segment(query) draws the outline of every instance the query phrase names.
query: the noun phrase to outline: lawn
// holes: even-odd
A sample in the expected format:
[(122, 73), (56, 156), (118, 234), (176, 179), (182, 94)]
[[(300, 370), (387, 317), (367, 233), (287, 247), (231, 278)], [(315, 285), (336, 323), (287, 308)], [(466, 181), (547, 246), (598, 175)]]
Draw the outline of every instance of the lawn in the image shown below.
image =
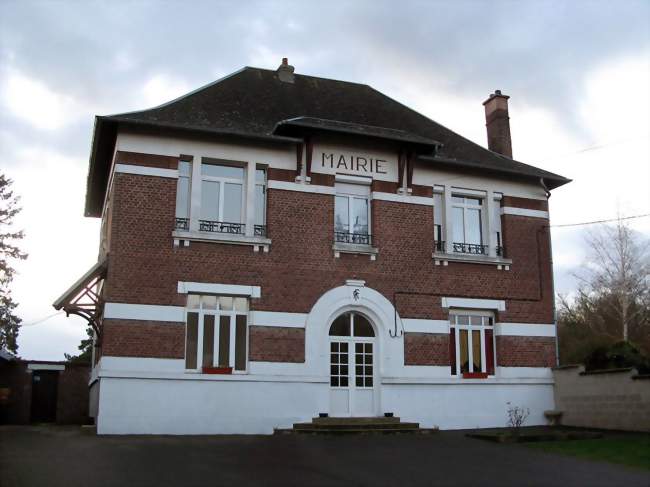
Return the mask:
[(552, 441), (527, 444), (528, 446), (546, 451), (574, 456), (588, 459), (611, 462), (650, 470), (650, 434), (644, 434), (626, 435), (622, 434), (609, 436), (599, 439), (564, 441)]

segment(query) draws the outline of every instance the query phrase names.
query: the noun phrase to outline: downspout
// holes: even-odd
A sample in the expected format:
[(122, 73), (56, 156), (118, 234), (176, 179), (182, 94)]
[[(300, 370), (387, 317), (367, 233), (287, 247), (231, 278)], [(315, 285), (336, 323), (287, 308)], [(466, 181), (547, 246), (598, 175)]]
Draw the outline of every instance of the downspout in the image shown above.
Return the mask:
[[(551, 279), (552, 295), (553, 317), (556, 334), (555, 346), (556, 352), (556, 366), (559, 366), (559, 336), (557, 322), (556, 297), (555, 293), (554, 276), (553, 260), (552, 237), (550, 229), (550, 211), (549, 214), (549, 224), (546, 226), (549, 230), (549, 241), (550, 261)], [(540, 176), (540, 184), (545, 192), (547, 200), (550, 199), (551, 193), (543, 178)]]

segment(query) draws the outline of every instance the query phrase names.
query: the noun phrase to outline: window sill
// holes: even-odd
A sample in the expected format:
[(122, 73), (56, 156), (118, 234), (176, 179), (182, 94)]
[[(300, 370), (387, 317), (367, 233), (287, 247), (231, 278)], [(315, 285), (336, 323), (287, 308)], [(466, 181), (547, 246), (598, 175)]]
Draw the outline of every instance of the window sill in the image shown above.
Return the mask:
[(453, 253), (448, 253), (434, 252), (432, 256), (436, 265), (440, 265), (447, 266), (449, 262), (459, 262), (494, 265), (497, 266), (498, 270), (510, 270), (510, 266), (512, 265), (512, 260), (496, 256), (480, 255)]
[(240, 245), (247, 245), (252, 246), (255, 253), (261, 249), (267, 253), (271, 244), (271, 239), (264, 237), (240, 235), (238, 234), (212, 233), (193, 231), (183, 231), (177, 230), (172, 232), (172, 236), (174, 240), (174, 246), (189, 246), (190, 241), (218, 243)]
[(354, 254), (369, 255), (371, 260), (376, 260), (376, 257), (379, 252), (378, 249), (369, 245), (359, 244), (353, 244), (347, 243), (335, 242), (332, 247), (334, 251), (335, 258), (339, 258), (341, 253)]

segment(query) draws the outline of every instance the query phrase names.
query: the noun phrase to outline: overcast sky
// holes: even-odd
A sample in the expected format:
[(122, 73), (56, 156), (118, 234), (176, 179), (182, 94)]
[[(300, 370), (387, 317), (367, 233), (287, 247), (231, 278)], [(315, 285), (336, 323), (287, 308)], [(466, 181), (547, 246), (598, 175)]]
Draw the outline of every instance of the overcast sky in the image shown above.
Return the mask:
[[(51, 303), (97, 260), (99, 220), (83, 217), (85, 182), (94, 116), (152, 107), (248, 65), (273, 69), (287, 56), (299, 73), (365, 83), (484, 146), (486, 142), (482, 101), (497, 88), (509, 95), (514, 157), (575, 180), (554, 192), (551, 201), (552, 225), (650, 213), (650, 1), (396, 1), (172, 2), (124, 1), (44, 2), (1, 0), (0, 13), (0, 169), (13, 179), (24, 209), (17, 222), (27, 233), (23, 245), (30, 258), (19, 266), (13, 289), (24, 324), (19, 337), (19, 355), (31, 359), (63, 359), (63, 352), (74, 353), (85, 330), (83, 319), (58, 315), (37, 324), (32, 323), (54, 313)], [(583, 228), (553, 229), (553, 241), (557, 290), (569, 293), (575, 285), (568, 272), (584, 260)], [(650, 217), (630, 221), (634, 229), (650, 236)]]

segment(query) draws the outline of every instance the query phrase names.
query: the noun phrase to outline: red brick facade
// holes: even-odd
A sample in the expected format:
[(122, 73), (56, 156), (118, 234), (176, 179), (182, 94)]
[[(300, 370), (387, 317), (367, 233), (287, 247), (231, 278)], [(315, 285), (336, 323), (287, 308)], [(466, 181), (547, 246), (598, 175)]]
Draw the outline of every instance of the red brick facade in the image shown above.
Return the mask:
[(185, 323), (164, 323), (147, 321), (125, 320), (110, 319), (103, 322), (102, 355), (107, 356), (142, 357), (169, 358), (184, 358), (185, 338)]
[(249, 326), (249, 360), (254, 361), (285, 362), (301, 363), (305, 361), (305, 330), (301, 328)]
[(533, 337), (511, 336), (496, 336), (496, 350), (497, 362), (499, 366), (541, 367), (552, 367), (556, 365), (556, 356), (555, 339), (552, 337)]
[(451, 364), (449, 353), (449, 335), (441, 334), (415, 333), (411, 332), (404, 335), (404, 359), (405, 365), (447, 366)]
[[(497, 322), (528, 323), (551, 323), (553, 319), (552, 284), (548, 223), (546, 219), (507, 215), (502, 216), (503, 242), (507, 257), (513, 261), (509, 271), (498, 270), (495, 265), (449, 262), (449, 266), (435, 266), (432, 257), (434, 232), (432, 207), (379, 200), (372, 201), (372, 234), (379, 253), (374, 261), (363, 255), (342, 254), (336, 259), (333, 252), (334, 196), (269, 188), (267, 192), (267, 231), (272, 243), (268, 252), (253, 252), (251, 246), (193, 242), (188, 246), (174, 247), (172, 238), (175, 216), (176, 180), (169, 178), (116, 173), (110, 195), (112, 204), (108, 275), (104, 287), (104, 300), (111, 302), (184, 306), (185, 296), (177, 293), (177, 281), (210, 282), (261, 286), (261, 298), (251, 300), (251, 310), (308, 313), (320, 295), (352, 278), (360, 279), (392, 301), (403, 318), (447, 319), (448, 313), (441, 305), (441, 296), (449, 296), (505, 300), (507, 311), (498, 313)], [(183, 356), (183, 326), (133, 322), (133, 326), (106, 321), (102, 354), (108, 355), (179, 358)], [(277, 332), (252, 327), (250, 335), (250, 360), (296, 361), (296, 330)], [(407, 334), (405, 355), (407, 364), (449, 364), (445, 337), (420, 337), (416, 334)], [(497, 365), (552, 365), (544, 345), (543, 356), (533, 351), (525, 355), (526, 346), (520, 345), (521, 337), (509, 337), (497, 352)], [(546, 210), (546, 202), (504, 196), (503, 205)], [(296, 172), (270, 168), (267, 175), (271, 180), (294, 181)], [(334, 177), (312, 173), (312, 184), (331, 185)], [(167, 156), (157, 161), (150, 155), (146, 164), (161, 167), (173, 167)], [(143, 164), (145, 157), (120, 153), (120, 161)], [(431, 188), (417, 188), (418, 194), (427, 195)], [(376, 191), (384, 183), (374, 182)], [(434, 350), (423, 352), (429, 343)], [(265, 352), (266, 344), (273, 349)]]

